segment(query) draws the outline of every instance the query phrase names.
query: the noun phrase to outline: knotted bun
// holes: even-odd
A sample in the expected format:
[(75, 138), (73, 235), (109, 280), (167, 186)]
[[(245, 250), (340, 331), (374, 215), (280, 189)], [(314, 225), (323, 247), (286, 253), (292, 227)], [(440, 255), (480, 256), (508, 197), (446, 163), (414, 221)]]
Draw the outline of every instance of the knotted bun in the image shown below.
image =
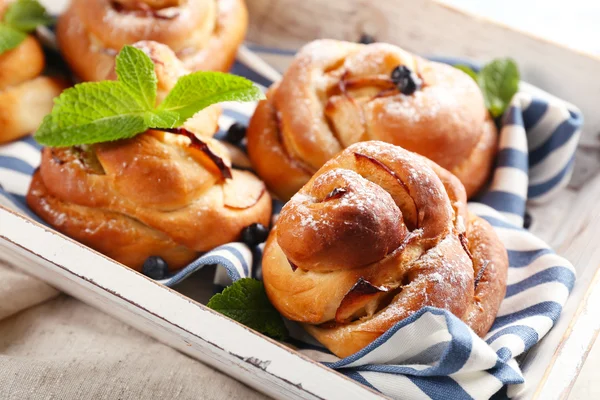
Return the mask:
[(303, 266), (304, 270), (317, 271), (328, 271), (359, 267), (381, 260), (390, 250), (398, 247), (406, 235), (406, 228), (402, 221), (402, 214), (389, 193), (379, 186), (363, 178), (353, 170), (329, 170), (318, 176), (313, 183), (310, 197), (300, 193), (288, 205), (285, 213), (280, 216), (279, 225), (291, 228), (279, 230), (278, 241), (282, 247), (286, 249), (286, 254), (291, 263)]
[[(58, 96), (64, 87), (64, 82), (57, 79), (43, 76), (41, 74), (45, 66), (45, 59), (43, 51), (37, 39), (29, 34), (17, 47), (0, 54), (0, 143), (7, 142), (34, 132), (38, 127), (44, 116), (51, 111), (54, 97)], [(9, 2), (5, 0), (0, 0), (0, 19), (1, 19)]]
[(369, 141), (352, 145), (326, 163), (284, 207), (265, 247), (263, 262), (263, 279), (270, 301), (285, 317), (302, 323), (308, 332), (338, 356), (345, 357), (365, 347), (397, 322), (426, 306), (446, 309), (465, 321), (478, 335), (484, 335), (491, 327), (505, 293), (508, 262), (506, 251), (489, 224), (466, 210), (466, 196), (463, 186), (452, 174), (421, 156), (384, 142)]
[[(424, 155), (455, 174), (465, 186), (468, 196), (473, 195), (484, 183), (490, 171), (496, 149), (497, 132), (486, 108), (479, 88), (475, 82), (463, 72), (447, 65), (423, 59), (392, 45), (380, 43), (367, 45), (331, 40), (319, 40), (305, 46), (297, 55), (280, 82), (272, 86), (265, 100), (260, 103), (251, 121), (248, 131), (248, 151), (254, 167), (273, 192), (283, 199), (288, 199), (326, 162), (341, 150), (356, 142), (371, 140), (382, 140)], [(416, 91), (401, 87), (401, 80), (391, 77), (400, 65), (411, 71)]]
[[(231, 168), (230, 156), (224, 146), (210, 136), (217, 130), (219, 108), (209, 107), (197, 114), (191, 123), (185, 123), (189, 130), (197, 130), (197, 135), (184, 131), (180, 134), (151, 130), (126, 140), (65, 148), (43, 148), (40, 168), (34, 174), (27, 196), (27, 203), (34, 212), (59, 231), (138, 271), (149, 256), (161, 256), (173, 271), (185, 266), (201, 252), (238, 239), (243, 228), (253, 223), (269, 224), (271, 213), (271, 200), (263, 183), (251, 173)], [(154, 57), (159, 86), (165, 90), (176, 81), (177, 74), (186, 71), (166, 46), (151, 42), (135, 44)]]
[(113, 65), (113, 59), (123, 46), (143, 40), (152, 40), (168, 45), (183, 62), (187, 70), (212, 70), (227, 71), (234, 61), (237, 49), (243, 40), (247, 27), (247, 11), (243, 0), (73, 0), (65, 13), (60, 17), (57, 27), (57, 37), (64, 56), (71, 67), (82, 80), (93, 81), (106, 79)]

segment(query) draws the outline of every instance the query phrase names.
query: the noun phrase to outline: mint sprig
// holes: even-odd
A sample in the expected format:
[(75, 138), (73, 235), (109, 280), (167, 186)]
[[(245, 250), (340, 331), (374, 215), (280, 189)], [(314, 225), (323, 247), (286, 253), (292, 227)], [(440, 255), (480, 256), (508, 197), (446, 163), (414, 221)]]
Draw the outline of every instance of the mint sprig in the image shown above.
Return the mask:
[(24, 33), (10, 27), (4, 24), (0, 23), (0, 54), (12, 49), (16, 48), (20, 43), (24, 41), (27, 35)]
[(459, 65), (455, 65), (454, 67), (464, 72), (470, 76), (471, 78), (477, 82), (478, 78), (478, 74), (469, 66), (460, 64)]
[(222, 293), (214, 295), (207, 304), (208, 307), (225, 315), (257, 331), (275, 339), (284, 340), (288, 337), (288, 333), (281, 316), (270, 302), (266, 294), (263, 283), (257, 280), (250, 278), (245, 278), (237, 281), (230, 286), (224, 289)]
[(151, 59), (139, 49), (129, 46), (127, 46), (122, 49), (117, 58), (115, 68), (116, 73), (121, 86), (131, 94), (139, 103), (143, 109), (153, 109), (155, 105), (157, 90), (157, 77), (154, 70), (154, 65)]
[(34, 30), (39, 26), (46, 26), (54, 23), (54, 18), (50, 16), (42, 5), (36, 0), (17, 0), (9, 6), (3, 18), (3, 22), (14, 28), (24, 32), (30, 32)]
[(143, 51), (131, 46), (125, 46), (116, 57), (116, 65), (117, 81), (89, 82), (76, 85), (72, 88), (66, 90), (56, 99), (52, 112), (46, 116), (35, 135), (35, 139), (44, 146), (63, 147), (104, 142), (130, 138), (149, 129), (171, 129), (179, 127), (194, 114), (208, 106), (223, 101), (254, 101), (264, 98), (264, 94), (250, 81), (242, 77), (216, 72), (197, 72), (182, 77), (159, 106), (155, 106), (157, 94), (157, 79), (152, 61)]
[(49, 15), (41, 4), (36, 0), (18, 0), (9, 5), (0, 24), (0, 54), (15, 48), (26, 39), (27, 34), (35, 30), (38, 26), (45, 25), (50, 25), (54, 23), (54, 19)]
[(486, 106), (490, 113), (495, 118), (501, 116), (509, 105), (512, 98), (518, 90), (520, 78), (519, 70), (515, 61), (509, 58), (502, 58), (493, 60), (482, 68), (478, 73), (466, 65), (456, 65), (455, 67), (469, 74), (478, 84), (482, 92)]
[(262, 93), (251, 81), (235, 76), (234, 80), (231, 75), (215, 72), (204, 72), (191, 74), (181, 77), (177, 83), (177, 90), (172, 90), (157, 109), (162, 112), (174, 113), (179, 116), (179, 123), (182, 123), (193, 116), (197, 111), (198, 107), (204, 108), (212, 104), (228, 101), (249, 102), (264, 98)]

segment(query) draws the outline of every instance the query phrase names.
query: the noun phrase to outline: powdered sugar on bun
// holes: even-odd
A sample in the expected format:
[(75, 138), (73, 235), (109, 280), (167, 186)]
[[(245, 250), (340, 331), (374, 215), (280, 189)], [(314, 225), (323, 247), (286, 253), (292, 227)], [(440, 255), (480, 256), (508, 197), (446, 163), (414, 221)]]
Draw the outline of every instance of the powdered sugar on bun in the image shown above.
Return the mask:
[(465, 321), (478, 335), (484, 335), (490, 328), (505, 292), (508, 263), (506, 251), (488, 223), (466, 211), (466, 194), (460, 181), (446, 170), (426, 158), (393, 145), (378, 141), (368, 141), (351, 145), (320, 168), (282, 210), (278, 221), (265, 246), (263, 262), (263, 278), (269, 299), (285, 317), (303, 323), (306, 330), (335, 354), (345, 357), (363, 348), (395, 324), (423, 307), (438, 307), (449, 311)]
[[(34, 174), (27, 198), (28, 206), (44, 220), (61, 232), (138, 271), (149, 256), (161, 256), (173, 270), (183, 267), (196, 257), (198, 253), (208, 251), (220, 245), (238, 240), (243, 229), (254, 223), (269, 225), (271, 214), (271, 200), (263, 182), (250, 172), (233, 169), (228, 149), (212, 137), (218, 126), (219, 107), (211, 106), (201, 111), (185, 125), (191, 130), (148, 131), (129, 139), (65, 148), (43, 148), (40, 169)], [(171, 89), (178, 77), (188, 72), (167, 46), (147, 41), (135, 45), (154, 59), (159, 91), (165, 92)]]
[[(425, 156), (457, 175), (465, 186), (469, 196), (475, 194), (489, 176), (496, 148), (497, 131), (486, 108), (479, 87), (470, 77), (460, 70), (444, 64), (429, 61), (389, 44), (377, 43), (366, 45), (330, 40), (318, 40), (307, 45), (299, 52), (280, 82), (270, 90), (266, 100), (259, 105), (248, 129), (248, 150), (255, 169), (273, 191), (282, 198), (289, 198), (326, 162), (341, 150), (357, 142), (369, 140), (380, 140), (397, 145)], [(408, 68), (419, 83), (415, 90), (405, 91), (392, 75), (398, 67)], [(290, 184), (279, 171), (290, 169), (297, 163), (306, 166), (308, 173), (294, 185)], [(276, 152), (284, 153), (285, 157), (277, 156)]]

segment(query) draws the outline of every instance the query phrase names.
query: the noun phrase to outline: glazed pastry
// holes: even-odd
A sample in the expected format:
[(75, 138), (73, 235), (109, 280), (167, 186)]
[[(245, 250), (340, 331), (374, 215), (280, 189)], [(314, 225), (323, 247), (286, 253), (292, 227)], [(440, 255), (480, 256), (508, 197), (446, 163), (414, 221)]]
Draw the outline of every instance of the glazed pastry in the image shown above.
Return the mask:
[(366, 45), (330, 40), (320, 40), (307, 45), (299, 52), (280, 82), (272, 86), (265, 100), (260, 103), (251, 121), (248, 131), (248, 151), (256, 171), (274, 193), (282, 199), (289, 199), (328, 160), (343, 149), (354, 143), (369, 140), (382, 140), (426, 156), (457, 176), (465, 186), (469, 198), (482, 187), (490, 172), (497, 146), (497, 130), (485, 106), (479, 86), (462, 71), (444, 64), (428, 61), (389, 44), (378, 43)]
[(369, 141), (352, 145), (325, 164), (283, 208), (276, 226), (271, 233), (265, 246), (262, 271), (265, 287), (270, 300), (285, 318), (301, 322), (307, 331), (336, 355), (345, 357), (364, 348), (396, 323), (426, 306), (436, 307), (448, 310), (468, 324), (478, 335), (483, 336), (490, 329), (505, 293), (508, 262), (506, 251), (490, 224), (466, 210), (466, 195), (462, 185), (455, 176), (424, 157), (385, 142)]
[[(43, 148), (40, 169), (34, 173), (27, 197), (28, 206), (38, 215), (57, 230), (102, 253), (136, 270), (140, 270), (148, 256), (162, 256), (172, 271), (181, 268), (197, 257), (198, 253), (238, 239), (243, 229), (254, 222), (269, 226), (271, 211), (271, 200), (262, 181), (249, 172), (232, 169), (228, 151), (211, 136), (217, 129), (218, 108), (212, 106), (197, 114), (192, 124), (185, 124), (190, 131), (200, 123), (204, 124), (195, 136), (184, 128), (169, 132), (150, 130), (131, 139), (69, 148)], [(175, 83), (177, 74), (185, 72), (179, 61), (166, 46), (148, 42), (135, 45), (154, 59), (160, 93)]]
[[(29, 34), (26, 39), (15, 48), (0, 54), (0, 127), (0, 143), (7, 142), (34, 132), (42, 121), (43, 117), (51, 111), (53, 104), (53, 99), (64, 89), (64, 83), (54, 78), (40, 76), (45, 66), (45, 58), (41, 47), (36, 38)], [(9, 2), (5, 0), (0, 0), (0, 21)]]
[(247, 11), (243, 0), (72, 0), (70, 7), (60, 18), (57, 27), (57, 36), (63, 55), (76, 74), (84, 81), (96, 81), (106, 79), (113, 65), (116, 54), (125, 45), (144, 40), (153, 40), (167, 45), (173, 49), (189, 71), (210, 70), (227, 71), (235, 60), (237, 49), (243, 40), (247, 27)]

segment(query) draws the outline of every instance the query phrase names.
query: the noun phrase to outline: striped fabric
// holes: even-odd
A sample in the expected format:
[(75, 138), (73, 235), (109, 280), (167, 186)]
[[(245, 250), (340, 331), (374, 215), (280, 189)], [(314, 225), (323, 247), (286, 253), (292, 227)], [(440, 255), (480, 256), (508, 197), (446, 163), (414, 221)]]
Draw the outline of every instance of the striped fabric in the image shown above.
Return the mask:
[(525, 209), (525, 199), (535, 202), (543, 201), (567, 184), (572, 173), (575, 150), (579, 139), (582, 117), (579, 112), (559, 101), (549, 98), (545, 99), (537, 98), (526, 92), (520, 92), (513, 98), (512, 105), (503, 117), (500, 139), (500, 147), (491, 187), (478, 201), (498, 210), (509, 221), (518, 226), (522, 226)]
[[(515, 357), (524, 353), (540, 340), (554, 325), (575, 281), (574, 269), (568, 261), (557, 255), (544, 243), (522, 227), (527, 200), (542, 201), (565, 186), (571, 174), (574, 153), (582, 123), (581, 115), (575, 108), (523, 83), (503, 120), (497, 164), (490, 187), (478, 201), (468, 204), (471, 210), (491, 223), (508, 250), (510, 264), (506, 297), (491, 331), (482, 339), (475, 335), (463, 322), (444, 310), (425, 308), (397, 324), (371, 345), (350, 357), (340, 360), (324, 350), (293, 323), (288, 324), (294, 344), (302, 348), (303, 352), (348, 376), (393, 398), (412, 399), (485, 399), (494, 395), (498, 398), (513, 397), (523, 388), (524, 380)], [(28, 209), (24, 201), (31, 175), (40, 162), (39, 147), (30, 137), (0, 147), (0, 203), (37, 219)], [(253, 276), (260, 278), (260, 262), (262, 245), (252, 250), (242, 243), (229, 243), (203, 255), (178, 273), (160, 282), (168, 286), (174, 286), (205, 265), (220, 264), (214, 282), (224, 285), (243, 277)], [(247, 123), (252, 107), (237, 105), (225, 105), (220, 124), (222, 134), (234, 121)], [(266, 87), (271, 83), (264, 73), (264, 65), (237, 62), (234, 72), (248, 77)], [(288, 63), (293, 52), (254, 47), (256, 52), (282, 69)], [(282, 205), (275, 203), (276, 214)]]

